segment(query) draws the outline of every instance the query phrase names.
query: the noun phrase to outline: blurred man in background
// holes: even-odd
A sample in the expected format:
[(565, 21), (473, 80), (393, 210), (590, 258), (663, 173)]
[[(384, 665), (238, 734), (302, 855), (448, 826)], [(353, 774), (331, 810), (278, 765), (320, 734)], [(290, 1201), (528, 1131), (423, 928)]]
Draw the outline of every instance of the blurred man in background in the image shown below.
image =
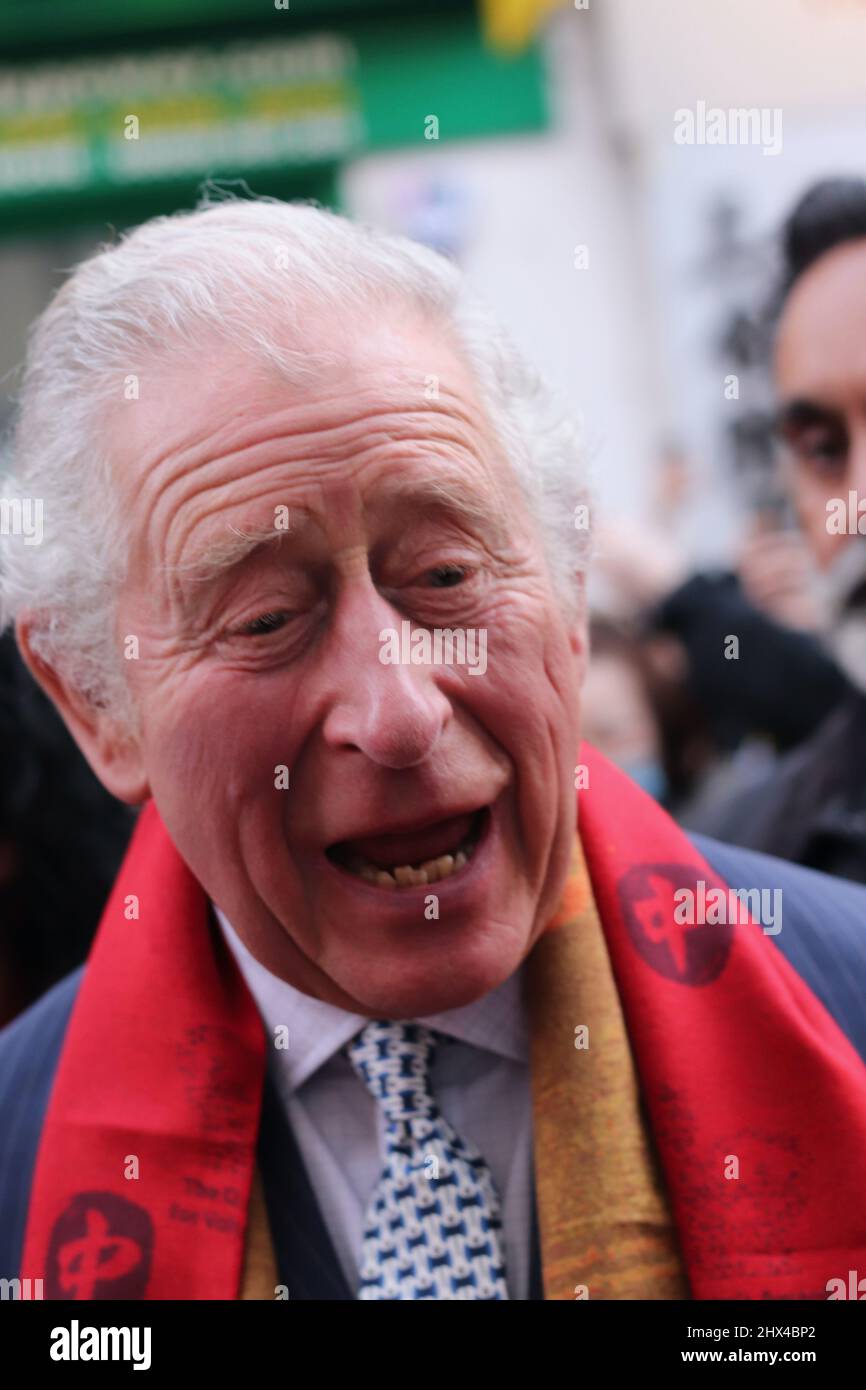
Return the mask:
[[(621, 601), (638, 617), (637, 639), (645, 643), (653, 631), (669, 634), (682, 645), (685, 685), (711, 736), (672, 809), (689, 828), (862, 883), (866, 878), (866, 346), (866, 182), (836, 179), (819, 183), (801, 198), (782, 230), (783, 274), (772, 307), (775, 324), (774, 364), (779, 398), (777, 429), (783, 447), (782, 472), (799, 525), (799, 533), (759, 527), (742, 542), (734, 570), (686, 575), (684, 564), (665, 538), (617, 524), (606, 528), (599, 541), (599, 565)], [(738, 660), (724, 660), (725, 643), (734, 635), (739, 643)]]
[[(866, 882), (866, 181), (828, 180), (810, 189), (793, 210), (782, 235), (785, 263), (775, 347), (775, 368), (780, 402), (777, 427), (785, 448), (784, 469), (807, 550), (820, 574), (826, 646), (848, 683), (848, 691), (820, 726), (759, 784), (720, 808), (703, 827), (724, 839), (852, 879)], [(797, 683), (780, 692), (790, 708), (802, 707), (803, 691)]]

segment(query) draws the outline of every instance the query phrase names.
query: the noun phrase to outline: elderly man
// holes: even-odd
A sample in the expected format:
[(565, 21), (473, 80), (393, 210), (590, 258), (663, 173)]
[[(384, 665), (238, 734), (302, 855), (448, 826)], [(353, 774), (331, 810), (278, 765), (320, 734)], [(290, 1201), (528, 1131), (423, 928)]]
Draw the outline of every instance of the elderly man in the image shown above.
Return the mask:
[(251, 200), (150, 222), (77, 268), (32, 336), (8, 492), (42, 504), (44, 535), (5, 537), (2, 601), (27, 661), (108, 790), (143, 811), (87, 964), (8, 1029), (0, 1043), (0, 1274), (39, 1281), (53, 1298), (563, 1299), (824, 1297), (866, 1259), (866, 951), (863, 892), (754, 854), (689, 842), (647, 796), (579, 743), (580, 686), (586, 660), (582, 592), (585, 503), (573, 436), (453, 266), (422, 249), (312, 208)]

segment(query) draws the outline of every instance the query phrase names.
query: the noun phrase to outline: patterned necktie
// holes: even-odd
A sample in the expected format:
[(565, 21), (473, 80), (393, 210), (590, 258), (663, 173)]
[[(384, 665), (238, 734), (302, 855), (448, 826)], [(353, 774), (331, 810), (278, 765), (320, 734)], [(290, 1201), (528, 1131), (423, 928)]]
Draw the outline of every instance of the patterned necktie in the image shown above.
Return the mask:
[(505, 1277), (500, 1204), (488, 1165), (474, 1146), (460, 1137), (440, 1113), (430, 1089), (429, 1068), (438, 1037), (424, 1026), (401, 1022), (377, 1021), (369, 1023), (344, 1050), (352, 1065), (384, 1113), (386, 1138), (385, 1167), (369, 1202), (365, 1218), (359, 1295), (360, 1300), (498, 1300), (509, 1298)]

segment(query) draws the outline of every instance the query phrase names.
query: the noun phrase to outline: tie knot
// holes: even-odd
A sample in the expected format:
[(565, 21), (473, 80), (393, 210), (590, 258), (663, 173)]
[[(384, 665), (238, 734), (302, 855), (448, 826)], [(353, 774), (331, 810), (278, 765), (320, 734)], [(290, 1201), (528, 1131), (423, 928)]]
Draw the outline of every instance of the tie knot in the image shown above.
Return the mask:
[(366, 1025), (345, 1049), (351, 1064), (390, 1122), (407, 1122), (418, 1119), (434, 1117), (437, 1113), (429, 1082), (429, 1068), (436, 1045), (436, 1037), (432, 1031), (418, 1024), (390, 1021), (375, 1021)]

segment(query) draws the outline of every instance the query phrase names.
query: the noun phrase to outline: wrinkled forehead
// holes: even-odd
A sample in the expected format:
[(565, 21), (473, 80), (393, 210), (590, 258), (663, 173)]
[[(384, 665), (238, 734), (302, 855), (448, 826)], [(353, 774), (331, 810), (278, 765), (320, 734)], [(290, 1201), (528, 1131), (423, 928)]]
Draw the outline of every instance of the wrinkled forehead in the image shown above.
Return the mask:
[[(275, 380), (300, 392), (309, 385), (340, 379), (347, 381), (370, 370), (391, 375), (404, 364), (417, 370), (427, 358), (448, 359), (453, 369), (469, 374), (455, 329), (448, 321), (426, 320), (413, 308), (383, 306), (380, 316), (341, 314), (311, 302), (310, 309), (283, 313), (278, 302), (260, 318), (250, 304), (215, 329), (212, 322), (191, 317), (178, 322), (176, 332), (159, 336), (147, 327), (130, 349), (129, 372), (138, 378), (140, 402), (154, 401), (148, 386), (161, 389), (176, 383), (196, 396), (221, 392), (230, 379), (241, 389)], [(135, 398), (135, 392), (123, 391), (116, 403), (120, 408)]]
[(164, 345), (142, 344), (141, 357), (117, 385), (116, 399), (108, 405), (105, 422), (108, 451), (118, 483), (135, 492), (153, 461), (173, 453), (186, 453), (254, 426), (257, 421), (282, 415), (300, 431), (356, 426), (360, 435), (366, 420), (372, 433), (387, 416), (426, 416), (430, 423), (449, 414), (481, 434), (491, 430), (471, 368), (448, 327), (410, 319), (387, 319), (381, 323), (339, 324), (329, 320), (311, 322), (304, 331), (284, 332), (278, 323), (261, 333), (261, 343), (213, 337)]
[(138, 393), (114, 405), (109, 426), (111, 465), (126, 506), (133, 544), (174, 566), (212, 546), (235, 545), (235, 532), (267, 528), (279, 503), (307, 515), (321, 509), (333, 516), (337, 498), (354, 489), (373, 507), (379, 496), (404, 508), (417, 488), (419, 504), (434, 505), (437, 489), (455, 515), (495, 518), (515, 485), (503, 449), (467, 361), (447, 332), (411, 320), (354, 326), (313, 335), (300, 375), (271, 356), (217, 341), (202, 345), (201, 353), (176, 350), (140, 368)]

